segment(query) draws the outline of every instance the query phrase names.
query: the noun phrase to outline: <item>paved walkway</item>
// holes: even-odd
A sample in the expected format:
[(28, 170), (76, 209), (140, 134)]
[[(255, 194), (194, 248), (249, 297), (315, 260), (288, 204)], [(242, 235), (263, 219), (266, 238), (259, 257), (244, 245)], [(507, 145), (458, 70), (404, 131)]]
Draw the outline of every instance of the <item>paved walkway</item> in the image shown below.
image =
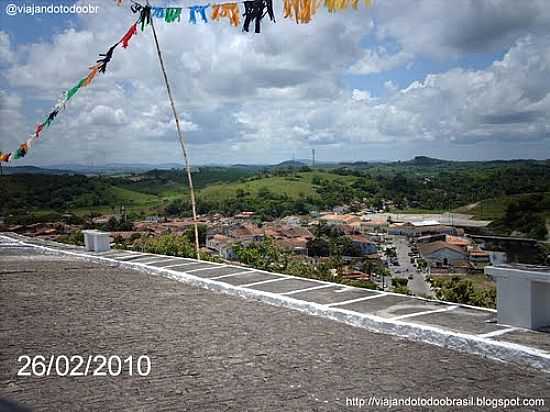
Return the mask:
[[(3, 317), (0, 326), (0, 396), (39, 410), (217, 411), (334, 411), (359, 410), (351, 404), (363, 398), (368, 403), (385, 399), (428, 398), (542, 399), (549, 405), (550, 374), (493, 361), (439, 347), (381, 334), (294, 310), (193, 287), (186, 284), (134, 270), (124, 269), (117, 263), (98, 265), (67, 254), (44, 254), (39, 249), (4, 240), (0, 246), (0, 311)], [(249, 285), (246, 290), (276, 289), (276, 294), (296, 295), (328, 305), (357, 306), (370, 301), (344, 302), (373, 295), (337, 287), (298, 292), (296, 288), (319, 287), (274, 275), (259, 274), (255, 270), (239, 275), (231, 268), (160, 256), (113, 252), (104, 255), (118, 261), (150, 262), (142, 266), (168, 267), (206, 278), (225, 276), (227, 284)], [(151, 375), (145, 377), (121, 375), (117, 377), (17, 377), (17, 358), (24, 354), (63, 354), (148, 355), (152, 361)], [(428, 408), (394, 407), (394, 411), (436, 410), (495, 411), (491, 406), (456, 408)], [(521, 407), (513, 410), (544, 411), (548, 407)], [(361, 410), (378, 411), (388, 409), (371, 405)], [(54, 246), (66, 252), (80, 249)], [(387, 308), (385, 316), (395, 316), (396, 312)], [(402, 306), (398, 314), (413, 313)], [(379, 302), (389, 295), (371, 300)]]
[(385, 292), (349, 287), (331, 283), (266, 272), (230, 265), (201, 262), (191, 259), (117, 250), (97, 254), (84, 251), (81, 247), (70, 246), (12, 234), (7, 237), (0, 237), (0, 243), (21, 242), (44, 250), (87, 259), (91, 261), (118, 265), (174, 279), (205, 288), (244, 297), (262, 300), (268, 303), (291, 308), (337, 320), (375, 331), (392, 334), (481, 355), (508, 362), (550, 370), (550, 334), (518, 329), (496, 324), (496, 311), (411, 297)]

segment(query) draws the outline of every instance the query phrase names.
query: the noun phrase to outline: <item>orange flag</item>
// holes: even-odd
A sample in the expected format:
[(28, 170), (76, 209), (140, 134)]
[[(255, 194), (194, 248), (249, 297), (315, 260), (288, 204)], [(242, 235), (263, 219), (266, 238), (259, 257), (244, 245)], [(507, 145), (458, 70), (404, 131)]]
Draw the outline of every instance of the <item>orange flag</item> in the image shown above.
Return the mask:
[(224, 4), (216, 4), (212, 5), (211, 19), (215, 21), (220, 21), (220, 19), (226, 17), (230, 19), (230, 24), (236, 27), (240, 25), (240, 11), (239, 7), (237, 3), (226, 3)]
[(82, 87), (85, 87), (90, 85), (97, 73), (100, 66), (100, 64), (99, 64), (89, 67), (90, 71), (91, 70), (89, 74), (84, 78), (84, 83), (83, 81)]
[(284, 0), (283, 9), (285, 19), (289, 17), (294, 17), (297, 23), (309, 23), (320, 5), (320, 0)]

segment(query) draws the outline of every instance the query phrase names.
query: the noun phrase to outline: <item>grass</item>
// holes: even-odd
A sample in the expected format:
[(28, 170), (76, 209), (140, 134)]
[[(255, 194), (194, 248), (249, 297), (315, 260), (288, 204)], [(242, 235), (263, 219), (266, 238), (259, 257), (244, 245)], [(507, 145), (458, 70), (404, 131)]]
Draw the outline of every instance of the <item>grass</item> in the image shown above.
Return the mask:
[[(471, 208), (464, 207), (454, 210), (457, 212), (469, 214), (473, 215), (475, 219), (486, 220), (496, 220), (502, 218), (504, 215), (508, 206), (513, 202), (517, 201), (530, 195), (532, 195), (528, 193), (525, 194), (511, 195), (494, 198), (481, 201), (475, 206)], [(544, 196), (550, 196), (550, 192), (546, 192)]]
[(153, 195), (143, 193), (134, 191), (120, 187), (112, 186), (111, 191), (112, 195), (116, 200), (116, 202), (120, 202), (132, 204), (137, 204), (141, 205), (153, 203), (158, 201), (158, 197)]
[[(70, 212), (82, 217), (91, 213), (106, 214), (118, 213), (121, 205), (123, 205), (128, 213), (145, 214), (155, 214), (166, 199), (158, 196), (130, 190), (122, 187), (111, 186), (105, 196), (109, 200), (108, 204), (86, 207), (72, 208)], [(41, 209), (33, 213), (38, 215), (53, 212), (55, 210)]]
[[(495, 287), (496, 283), (483, 274), (475, 274), (471, 275), (469, 274), (467, 275), (458, 275), (462, 279), (467, 279), (472, 281), (474, 288), (479, 289), (485, 289)], [(452, 279), (453, 275), (435, 275), (434, 278), (446, 280)]]
[(243, 182), (219, 184), (212, 185), (200, 190), (199, 195), (203, 199), (220, 201), (235, 196), (238, 190), (240, 189), (255, 196), (261, 188), (266, 188), (272, 192), (279, 194), (285, 193), (290, 199), (296, 199), (302, 195), (307, 196), (318, 197), (313, 180), (315, 176), (328, 181), (340, 180), (344, 182), (352, 182), (358, 178), (351, 176), (341, 176), (326, 172), (315, 171), (298, 173), (293, 176), (279, 176), (250, 180)]
[[(162, 211), (165, 205), (169, 202), (187, 197), (189, 192), (184, 184), (171, 182), (156, 185), (151, 182), (139, 182), (139, 185), (117, 184), (111, 184), (104, 192), (105, 205), (80, 207), (70, 210), (81, 217), (91, 213), (108, 214), (119, 211), (120, 206), (124, 205), (127, 213), (144, 214), (156, 214)], [(197, 191), (199, 198), (207, 200), (223, 201), (229, 198), (234, 197), (239, 189), (256, 196), (260, 189), (265, 188), (276, 194), (285, 193), (291, 200), (303, 196), (319, 197), (313, 182), (314, 178), (318, 177), (324, 181), (341, 181), (349, 184), (358, 178), (351, 176), (342, 176), (322, 171), (298, 173), (290, 176), (280, 176), (244, 179), (238, 182), (224, 183), (215, 183)], [(49, 213), (53, 210), (41, 209), (37, 213)], [(84, 200), (88, 194), (84, 194), (79, 200)]]

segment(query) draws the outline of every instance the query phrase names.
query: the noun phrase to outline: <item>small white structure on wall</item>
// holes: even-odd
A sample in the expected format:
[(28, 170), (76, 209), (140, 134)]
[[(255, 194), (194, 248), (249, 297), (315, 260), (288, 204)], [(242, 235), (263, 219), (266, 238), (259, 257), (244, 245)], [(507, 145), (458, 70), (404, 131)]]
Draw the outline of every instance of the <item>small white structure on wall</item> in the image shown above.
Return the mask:
[(102, 252), (110, 250), (110, 243), (111, 239), (110, 237), (110, 233), (93, 230), (83, 230), (84, 240), (86, 251)]
[(517, 266), (506, 265), (495, 267), (485, 267), (485, 273), (495, 278), (497, 286), (497, 318), (499, 323), (523, 328), (534, 329), (550, 326), (550, 268), (543, 268), (532, 266)]

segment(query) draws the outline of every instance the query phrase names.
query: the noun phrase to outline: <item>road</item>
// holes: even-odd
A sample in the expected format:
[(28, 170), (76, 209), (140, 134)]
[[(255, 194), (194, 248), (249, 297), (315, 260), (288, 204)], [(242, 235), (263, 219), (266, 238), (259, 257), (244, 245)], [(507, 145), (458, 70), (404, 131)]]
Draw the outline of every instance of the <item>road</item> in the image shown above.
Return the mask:
[(425, 279), (425, 274), (421, 272), (417, 272), (416, 268), (410, 261), (409, 251), (411, 251), (406, 237), (400, 236), (392, 236), (393, 244), (395, 246), (398, 260), (400, 266), (394, 266), (390, 265), (390, 269), (394, 277), (401, 278), (407, 278), (412, 274), (413, 278), (408, 281), (408, 287), (415, 296), (431, 296), (432, 294), (429, 285)]

